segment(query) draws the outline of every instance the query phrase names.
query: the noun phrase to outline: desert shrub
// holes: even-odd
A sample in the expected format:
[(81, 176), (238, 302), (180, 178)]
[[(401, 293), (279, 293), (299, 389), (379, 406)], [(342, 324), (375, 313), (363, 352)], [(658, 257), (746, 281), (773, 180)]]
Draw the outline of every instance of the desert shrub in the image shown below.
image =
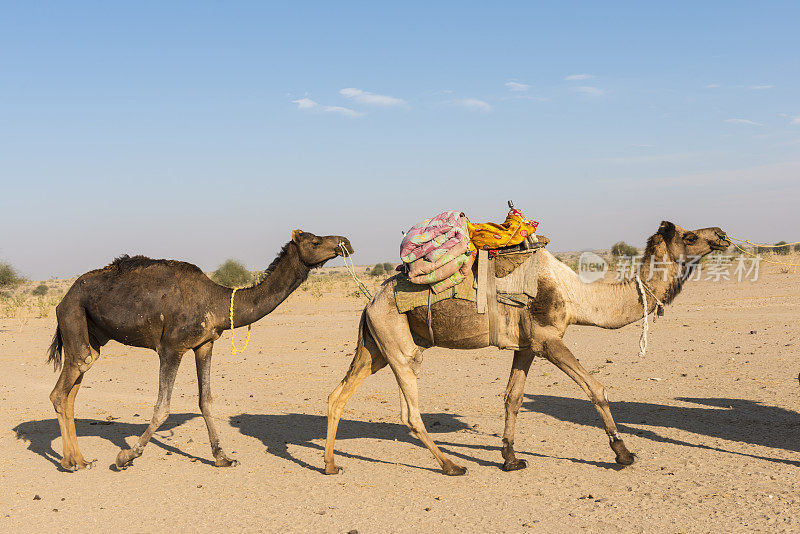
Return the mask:
[(637, 256), (639, 252), (637, 248), (633, 246), (626, 244), (623, 240), (614, 244), (611, 248), (611, 252), (613, 256), (618, 257), (632, 257)]
[(211, 278), (218, 284), (228, 287), (241, 287), (249, 285), (253, 282), (253, 277), (250, 271), (248, 271), (242, 263), (236, 260), (228, 259), (212, 274)]
[(47, 285), (41, 284), (37, 286), (30, 292), (34, 296), (43, 296), (49, 291), (49, 287)]
[(383, 264), (384, 270), (386, 273), (390, 273), (395, 270), (396, 264), (389, 262), (384, 262)]
[(25, 281), (24, 277), (19, 274), (14, 267), (7, 263), (0, 263), (0, 287), (13, 287)]
[(789, 246), (785, 246), (788, 244), (784, 241), (780, 241), (774, 244), (776, 245), (774, 246), (779, 247), (774, 249), (774, 253), (782, 255), (787, 255), (791, 253), (791, 247)]
[(373, 276), (381, 276), (385, 274), (385, 269), (383, 264), (382, 263), (378, 263), (371, 269), (370, 274)]

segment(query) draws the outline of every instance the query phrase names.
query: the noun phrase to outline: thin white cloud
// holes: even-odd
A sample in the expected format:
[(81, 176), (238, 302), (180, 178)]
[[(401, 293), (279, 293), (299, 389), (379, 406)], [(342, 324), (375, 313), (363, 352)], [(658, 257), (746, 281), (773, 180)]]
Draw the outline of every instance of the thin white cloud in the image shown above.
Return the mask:
[(453, 104), (461, 106), (474, 111), (489, 112), (493, 109), (491, 105), (484, 101), (476, 98), (465, 98), (452, 101)]
[(514, 81), (509, 81), (504, 84), (510, 91), (517, 92), (523, 92), (527, 91), (532, 87), (528, 84), (522, 83)]
[(655, 146), (652, 144), (633, 144), (632, 147), (641, 148), (652, 148)]
[(763, 124), (751, 120), (738, 118), (725, 119), (725, 123), (735, 124), (755, 126), (763, 126)]
[(800, 125), (800, 116), (796, 116), (791, 119), (791, 124), (794, 125)]
[(318, 103), (308, 98), (303, 98), (301, 99), (293, 100), (290, 102), (297, 104), (298, 109), (309, 109), (317, 107)]
[(762, 90), (771, 89), (775, 86), (773, 85), (752, 85), (747, 87), (749, 88), (747, 89), (754, 90)]
[(363, 114), (352, 109), (339, 106), (323, 106), (309, 98), (302, 98), (300, 99), (292, 100), (291, 102), (297, 105), (297, 110), (304, 110), (308, 111), (313, 110), (317, 110), (328, 113), (333, 113), (353, 117), (358, 117), (363, 115)]
[(598, 97), (604, 95), (605, 93), (604, 91), (596, 87), (590, 86), (579, 86), (572, 89), (575, 91), (589, 96)]
[(401, 106), (406, 105), (404, 100), (390, 96), (377, 94), (355, 88), (344, 88), (339, 91), (340, 94), (346, 97), (362, 104), (368, 105), (388, 107)]
[(704, 86), (704, 88), (709, 89), (719, 88), (721, 86), (718, 84), (708, 84)]
[(326, 112), (340, 114), (345, 116), (354, 117), (359, 117), (364, 114), (349, 108), (338, 106), (325, 106), (322, 111)]
[(577, 74), (569, 75), (564, 78), (565, 81), (577, 81), (593, 79), (596, 76), (589, 74), (584, 74)]

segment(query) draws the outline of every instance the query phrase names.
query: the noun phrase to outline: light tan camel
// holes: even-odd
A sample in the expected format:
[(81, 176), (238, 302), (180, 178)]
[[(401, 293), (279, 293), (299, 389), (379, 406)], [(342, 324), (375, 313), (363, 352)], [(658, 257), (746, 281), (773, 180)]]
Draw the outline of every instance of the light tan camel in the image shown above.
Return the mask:
[[(657, 307), (657, 299), (668, 304), (677, 296), (699, 258), (713, 251), (726, 249), (730, 244), (724, 232), (716, 227), (690, 231), (664, 221), (657, 232), (649, 238), (639, 274), (644, 288), (639, 289), (635, 280), (614, 283), (598, 282), (586, 284), (567, 266), (545, 250), (539, 251), (538, 294), (526, 311), (529, 315), (530, 349), (516, 350), (505, 396), (506, 417), (502, 451), (503, 469), (508, 471), (526, 468), (526, 461), (516, 458), (513, 447), (516, 417), (522, 403), (525, 381), (534, 355), (544, 356), (576, 382), (590, 398), (600, 415), (617, 462), (622, 465), (633, 464), (634, 458), (618, 435), (603, 385), (585, 370), (561, 339), (569, 325), (582, 325), (616, 329), (642, 319), (644, 308), (641, 291), (646, 292), (648, 313)], [(334, 443), (339, 421), (347, 401), (366, 377), (389, 365), (394, 373), (401, 391), (401, 419), (432, 453), (446, 475), (464, 475), (467, 469), (457, 465), (442, 453), (426, 431), (420, 413), (417, 388), (417, 376), (422, 360), (422, 349), (432, 346), (427, 321), (427, 307), (421, 307), (404, 314), (397, 312), (392, 283), (386, 283), (366, 307), (360, 323), (356, 353), (346, 376), (329, 397), (327, 438), (324, 456), (326, 474), (334, 474), (340, 471), (334, 461)], [(432, 329), (436, 346), (458, 349), (477, 349), (489, 346), (487, 316), (477, 314), (475, 302), (450, 298), (431, 305)]]

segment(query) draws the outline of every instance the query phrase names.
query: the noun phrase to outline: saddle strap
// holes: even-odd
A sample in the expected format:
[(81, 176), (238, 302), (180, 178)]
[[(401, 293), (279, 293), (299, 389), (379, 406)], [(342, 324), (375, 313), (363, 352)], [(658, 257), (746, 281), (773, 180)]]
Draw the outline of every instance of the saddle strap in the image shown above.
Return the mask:
[(481, 314), (485, 314), (487, 310), (487, 296), (488, 266), (489, 262), (487, 250), (482, 249), (478, 251), (477, 282), (476, 303), (477, 309), (477, 313)]
[(494, 269), (495, 266), (494, 261), (486, 261), (487, 267), (487, 276), (485, 296), (487, 301), (489, 332), (489, 344), (492, 346), (498, 346), (500, 334), (499, 329), (501, 321), (500, 321), (497, 297), (496, 279)]

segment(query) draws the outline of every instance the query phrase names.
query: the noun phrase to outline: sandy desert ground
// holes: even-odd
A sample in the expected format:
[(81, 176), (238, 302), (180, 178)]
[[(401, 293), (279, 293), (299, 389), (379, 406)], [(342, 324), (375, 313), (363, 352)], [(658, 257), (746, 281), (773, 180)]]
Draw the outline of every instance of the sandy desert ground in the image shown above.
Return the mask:
[(0, 401), (0, 531), (190, 531), (339, 532), (572, 531), (673, 532), (799, 531), (800, 519), (795, 515), (800, 499), (800, 323), (800, 274), (765, 268), (758, 282), (692, 282), (651, 330), (649, 355), (637, 359), (639, 329), (636, 324), (617, 331), (572, 327), (566, 342), (608, 388), (614, 416), (639, 462), (625, 469), (616, 465), (596, 412), (577, 385), (546, 361), (534, 361), (517, 430), (516, 450), (529, 468), (508, 474), (500, 469), (503, 398), (512, 353), (495, 349), (472, 351), (426, 350), (420, 385), (421, 404), (429, 431), (445, 452), (470, 470), (465, 477), (449, 478), (399, 421), (398, 393), (392, 373), (385, 369), (367, 380), (349, 403), (337, 440), (338, 463), (346, 470), (336, 477), (321, 474), (327, 398), (349, 366), (362, 303), (344, 283), (326, 290), (299, 291), (255, 326), (251, 345), (243, 355), (230, 356), (228, 333), (217, 343), (213, 373), (214, 409), (225, 448), (242, 463), (233, 469), (213, 468), (205, 425), (198, 411), (195, 372), (191, 354), (183, 361), (173, 398), (171, 416), (131, 468), (117, 473), (111, 466), (121, 445), (131, 444), (149, 423), (157, 387), (157, 357), (151, 352), (110, 343), (86, 377), (76, 403), (79, 444), (86, 458), (98, 460), (94, 469), (73, 473), (59, 471), (61, 440), (48, 395), (57, 377), (43, 361), (55, 327), (55, 318), (0, 319)]

